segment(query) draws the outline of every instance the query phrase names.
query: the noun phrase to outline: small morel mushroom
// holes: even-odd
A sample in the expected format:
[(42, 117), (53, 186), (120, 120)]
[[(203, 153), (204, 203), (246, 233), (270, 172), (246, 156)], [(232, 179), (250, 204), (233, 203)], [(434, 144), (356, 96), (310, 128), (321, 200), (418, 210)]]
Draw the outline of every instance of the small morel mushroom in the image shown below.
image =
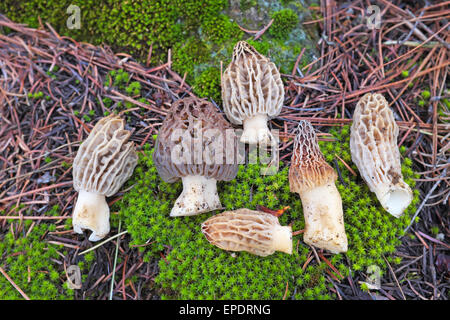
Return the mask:
[(92, 233), (89, 238), (90, 241), (97, 241), (106, 236), (110, 229), (109, 217), (110, 211), (105, 197), (114, 195), (131, 175), (137, 163), (138, 158), (134, 148), (134, 143), (128, 142), (131, 132), (124, 129), (124, 122), (119, 116), (111, 115), (98, 121), (87, 138), (80, 146), (73, 163), (73, 181), (74, 189), (80, 193), (73, 212), (73, 228), (76, 233), (83, 233), (83, 229), (90, 229)]
[(292, 254), (292, 230), (290, 226), (281, 226), (277, 217), (268, 213), (243, 208), (233, 211), (227, 211), (212, 217), (202, 223), (202, 231), (210, 243), (222, 249), (230, 251), (246, 251), (253, 254), (261, 256), (266, 256), (272, 254), (276, 251)]
[(371, 191), (375, 193), (383, 208), (395, 217), (400, 217), (411, 202), (413, 198), (412, 190), (403, 180), (401, 170), (400, 155), (397, 143), (398, 134), (399, 130), (394, 118), (392, 110), (390, 109), (386, 100), (381, 94), (374, 94), (368, 93), (359, 100), (353, 116), (353, 123), (351, 127), (350, 146), (352, 160), (357, 166), (362, 177), (369, 187)]
[(225, 113), (232, 123), (241, 125), (243, 122), (244, 129), (241, 139), (242, 143), (254, 144), (259, 143), (269, 145), (272, 136), (267, 126), (267, 120), (278, 115), (281, 111), (284, 99), (284, 87), (278, 70), (275, 65), (266, 57), (257, 52), (253, 47), (244, 41), (239, 41), (234, 48), (232, 60), (223, 75), (221, 84), (222, 88), (222, 96)]
[(183, 190), (171, 211), (170, 216), (189, 216), (211, 211), (218, 209), (222, 207), (217, 191), (216, 181), (228, 181), (235, 178), (238, 172), (237, 153), (237, 139), (231, 126), (210, 102), (190, 97), (176, 101), (171, 108), (159, 131), (155, 151), (153, 155), (154, 162), (160, 176), (165, 182), (172, 183), (181, 178), (183, 183)]
[(337, 175), (333, 168), (326, 162), (317, 142), (317, 138), (313, 126), (307, 121), (300, 121), (297, 130), (297, 134), (295, 138), (289, 173), (289, 180), (291, 192), (299, 193), (302, 203), (303, 211), (305, 222), (304, 242), (319, 248), (328, 250), (333, 253), (346, 252), (348, 247), (348, 243), (344, 225), (342, 202), (340, 195), (335, 185)]

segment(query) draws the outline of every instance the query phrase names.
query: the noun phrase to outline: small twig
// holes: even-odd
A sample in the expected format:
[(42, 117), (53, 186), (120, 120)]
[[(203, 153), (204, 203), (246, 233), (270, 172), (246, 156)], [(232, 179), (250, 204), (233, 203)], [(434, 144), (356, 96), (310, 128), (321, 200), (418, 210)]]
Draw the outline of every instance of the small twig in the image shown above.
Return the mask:
[[(443, 180), (438, 180), (432, 187), (429, 191), (425, 198), (423, 200), (416, 212), (412, 218), (410, 224), (404, 230), (404, 235), (412, 225), (414, 223), (415, 219), (422, 209), (430, 196), (432, 195), (434, 191), (437, 187), (442, 181)], [(443, 177), (446, 175), (447, 169), (447, 168), (442, 172), (441, 177)]]
[(25, 300), (30, 300), (30, 299), (20, 288), (8, 275), (3, 269), (4, 268), (0, 267), (0, 273), (2, 273), (5, 277), (13, 286), (22, 296)]
[(274, 19), (271, 19), (269, 23), (262, 29), (255, 34), (254, 39), (255, 40), (259, 39), (271, 25), (273, 23)]
[(53, 220), (68, 219), (73, 218), (70, 216), (0, 216), (0, 220), (4, 219), (7, 220), (49, 220)]
[[(127, 233), (128, 231), (126, 230), (124, 231), (119, 233), (111, 237), (96, 245), (78, 254), (80, 256), (85, 254), (93, 250), (94, 250), (108, 242)], [(120, 227), (119, 230), (120, 232)]]
[[(118, 253), (119, 249), (120, 238), (119, 238), (116, 243), (115, 257), (114, 260), (113, 269), (112, 273), (110, 291), (109, 300), (112, 300), (113, 295), (114, 283), (115, 274), (117, 262)], [(121, 224), (121, 220), (119, 220), (119, 224), (118, 231), (120, 235)]]
[(283, 296), (282, 300), (285, 300), (288, 292), (288, 280), (286, 283), (286, 287), (285, 292)]
[(393, 270), (391, 266), (385, 257), (383, 255), (383, 257), (386, 262), (393, 277), (398, 287), (399, 288), (403, 298), (403, 300), (406, 300), (406, 298), (401, 287)]

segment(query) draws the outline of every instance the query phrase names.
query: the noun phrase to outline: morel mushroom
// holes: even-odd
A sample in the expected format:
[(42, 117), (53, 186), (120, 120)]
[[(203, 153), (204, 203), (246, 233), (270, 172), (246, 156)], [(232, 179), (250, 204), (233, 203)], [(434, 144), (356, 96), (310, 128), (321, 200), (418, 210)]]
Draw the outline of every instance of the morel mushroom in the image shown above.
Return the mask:
[(261, 256), (266, 256), (272, 254), (276, 251), (292, 254), (292, 230), (290, 226), (281, 226), (277, 217), (268, 213), (243, 208), (233, 211), (227, 211), (211, 217), (202, 224), (202, 231), (210, 243), (222, 249), (230, 251), (246, 251), (253, 254)]
[(100, 120), (94, 127), (87, 138), (80, 146), (73, 163), (73, 181), (74, 189), (79, 192), (78, 197), (73, 213), (73, 228), (76, 233), (83, 233), (83, 229), (90, 229), (92, 233), (89, 238), (90, 241), (97, 241), (103, 238), (110, 230), (109, 218), (110, 210), (106, 201), (105, 197), (114, 195), (131, 175), (137, 163), (138, 158), (135, 152), (134, 143), (128, 142), (131, 132), (124, 129), (124, 121), (118, 116), (111, 115)]
[(305, 222), (304, 242), (319, 248), (328, 250), (333, 253), (346, 252), (348, 247), (348, 243), (344, 225), (342, 202), (340, 195), (335, 185), (337, 175), (333, 168), (326, 162), (324, 157), (319, 148), (315, 131), (309, 121), (300, 121), (295, 139), (289, 172), (289, 180), (291, 192), (299, 193), (302, 203)]
[(275, 117), (280, 113), (283, 104), (284, 96), (284, 89), (280, 74), (274, 63), (270, 62), (270, 60), (256, 51), (253, 47), (244, 41), (239, 41), (234, 48), (232, 60), (222, 76), (222, 97), (225, 113), (232, 123), (237, 124), (243, 124), (244, 129), (241, 139), (242, 143), (254, 144), (258, 143), (268, 145), (273, 138), (267, 126), (268, 119)]
[(362, 177), (369, 187), (371, 191), (375, 193), (383, 208), (395, 217), (400, 217), (411, 202), (413, 197), (411, 189), (403, 180), (401, 171), (400, 154), (398, 149), (397, 140), (399, 130), (396, 124), (392, 110), (390, 109), (386, 100), (381, 94), (374, 94), (368, 93), (359, 100), (353, 116), (353, 123), (351, 127), (350, 147), (352, 160), (357, 166)]
[(155, 151), (153, 155), (154, 162), (160, 176), (165, 182), (172, 183), (182, 178), (183, 190), (171, 211), (170, 216), (189, 216), (211, 211), (218, 209), (222, 207), (217, 191), (216, 181), (228, 181), (236, 177), (238, 169), (238, 164), (236, 160), (237, 140), (231, 126), (223, 117), (212, 104), (204, 100), (190, 97), (176, 101), (172, 106), (159, 131)]

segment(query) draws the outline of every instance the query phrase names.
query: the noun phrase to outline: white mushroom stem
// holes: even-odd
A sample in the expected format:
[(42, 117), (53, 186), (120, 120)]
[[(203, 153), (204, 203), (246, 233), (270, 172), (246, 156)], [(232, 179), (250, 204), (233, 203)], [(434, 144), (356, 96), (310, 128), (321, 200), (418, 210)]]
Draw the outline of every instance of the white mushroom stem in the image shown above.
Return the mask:
[(408, 207), (412, 200), (412, 193), (410, 188), (402, 179), (394, 185), (390, 184), (385, 184), (377, 185), (375, 191), (376, 195), (380, 202), (383, 208), (395, 217), (398, 218), (402, 215), (404, 210)]
[(244, 119), (243, 124), (244, 131), (243, 132), (240, 141), (247, 144), (265, 144), (267, 145), (271, 143), (272, 136), (267, 125), (268, 117), (266, 114), (258, 114), (252, 117)]
[(301, 198), (305, 222), (305, 232), (303, 236), (304, 242), (315, 247), (326, 249), (333, 253), (346, 252), (348, 245), (344, 224), (343, 216), (342, 201), (334, 182), (329, 182), (327, 184), (304, 190), (299, 193)]
[(73, 214), (73, 228), (76, 233), (82, 234), (84, 229), (88, 229), (92, 231), (92, 233), (89, 238), (90, 241), (97, 241), (105, 237), (110, 232), (110, 224), (109, 222), (110, 210), (106, 200), (105, 196), (86, 191), (80, 190)]
[(183, 191), (176, 201), (170, 215), (171, 217), (196, 215), (201, 213), (215, 210), (221, 208), (221, 203), (217, 192), (216, 179), (207, 179), (206, 177), (197, 175), (187, 175), (189, 176), (182, 177)]
[(272, 235), (273, 239), (273, 249), (276, 251), (280, 251), (285, 253), (292, 254), (292, 232), (291, 227), (285, 226), (276, 226), (273, 231)]

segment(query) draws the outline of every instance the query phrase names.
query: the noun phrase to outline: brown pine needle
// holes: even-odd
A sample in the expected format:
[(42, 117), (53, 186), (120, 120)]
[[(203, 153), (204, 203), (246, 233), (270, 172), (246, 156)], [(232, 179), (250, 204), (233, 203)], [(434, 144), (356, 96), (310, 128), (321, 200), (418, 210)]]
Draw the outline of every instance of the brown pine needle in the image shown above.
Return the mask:
[(4, 270), (1, 266), (0, 269), (0, 274), (1, 272), (4, 276), (13, 286), (22, 296), (25, 300), (30, 300), (30, 299), (20, 288), (9, 276)]
[(344, 165), (352, 174), (352, 175), (357, 176), (357, 175), (353, 169), (342, 159), (335, 153), (335, 155)]
[(329, 260), (325, 258), (323, 254), (320, 251), (318, 254), (321, 259), (338, 275), (343, 279), (344, 279), (343, 275), (333, 266)]

